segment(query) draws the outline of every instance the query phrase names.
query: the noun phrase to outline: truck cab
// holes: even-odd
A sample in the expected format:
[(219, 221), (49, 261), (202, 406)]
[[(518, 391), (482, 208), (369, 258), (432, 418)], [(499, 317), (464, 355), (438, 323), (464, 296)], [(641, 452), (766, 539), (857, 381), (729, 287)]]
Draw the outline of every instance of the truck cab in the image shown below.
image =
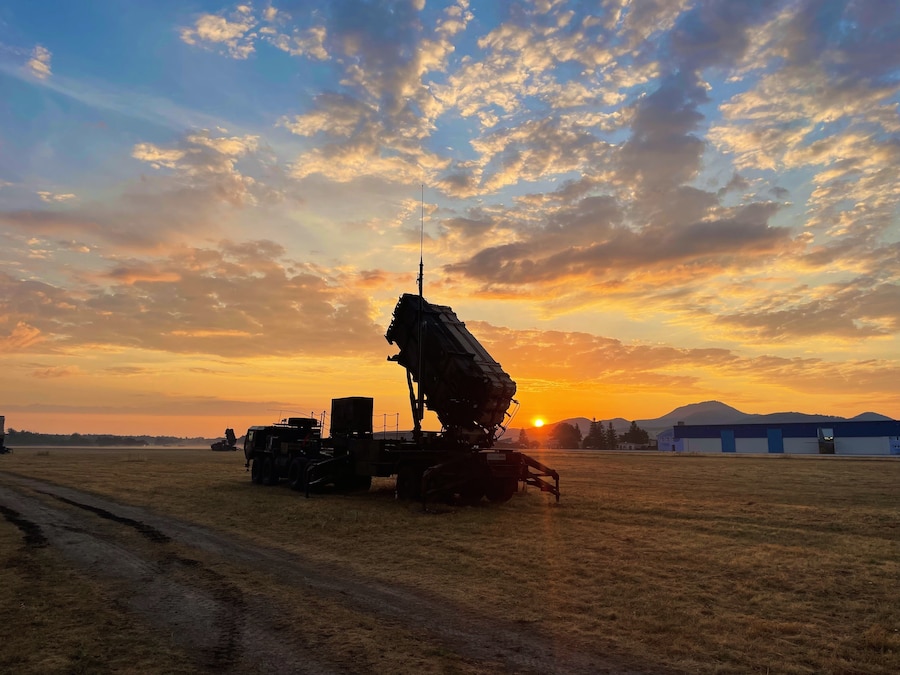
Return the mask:
[(321, 444), (321, 428), (318, 419), (293, 417), (271, 425), (251, 426), (247, 431), (244, 443), (244, 453), (247, 464), (251, 466), (251, 478), (255, 483), (277, 484), (282, 477), (298, 480), (309, 462), (320, 457), (322, 449)]

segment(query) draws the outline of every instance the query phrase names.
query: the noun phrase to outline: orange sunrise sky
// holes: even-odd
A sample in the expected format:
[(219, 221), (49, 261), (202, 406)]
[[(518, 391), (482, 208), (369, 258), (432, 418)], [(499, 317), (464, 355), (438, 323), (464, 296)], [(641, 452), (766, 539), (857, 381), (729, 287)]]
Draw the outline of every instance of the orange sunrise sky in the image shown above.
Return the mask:
[(411, 428), (406, 378), (384, 336), (400, 293), (415, 292), (420, 250), (425, 264), (424, 297), (451, 308), (518, 384), (516, 427), (573, 417), (647, 419), (692, 402), (718, 400), (749, 413), (796, 411), (851, 417), (868, 410), (900, 418), (900, 115), (900, 3), (678, 1), (519, 2), (347, 0), (311, 3), (11, 1), (0, 9), (0, 404), (8, 428), (41, 432), (214, 436), (286, 416), (327, 411), (334, 396), (374, 396), (376, 429)]

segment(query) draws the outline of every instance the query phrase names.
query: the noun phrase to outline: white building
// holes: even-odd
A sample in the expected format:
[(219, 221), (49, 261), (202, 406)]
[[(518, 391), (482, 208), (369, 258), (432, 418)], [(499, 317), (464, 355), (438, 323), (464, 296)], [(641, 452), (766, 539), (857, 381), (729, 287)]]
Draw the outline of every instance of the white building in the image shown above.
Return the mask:
[[(749, 424), (725, 425), (679, 425), (671, 430), (671, 439), (665, 448), (660, 440), (660, 449), (684, 452), (711, 453), (835, 454), (840, 455), (900, 455), (900, 421), (844, 421), (813, 423)], [(664, 438), (665, 431), (656, 438)]]

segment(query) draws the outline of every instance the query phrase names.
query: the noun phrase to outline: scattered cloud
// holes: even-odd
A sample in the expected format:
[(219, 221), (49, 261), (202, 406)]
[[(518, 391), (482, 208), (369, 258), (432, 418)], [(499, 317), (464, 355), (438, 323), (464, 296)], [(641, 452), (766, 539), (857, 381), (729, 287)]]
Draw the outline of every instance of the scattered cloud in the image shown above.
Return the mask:
[(177, 353), (214, 354), (231, 358), (266, 353), (274, 355), (308, 354), (341, 355), (368, 349), (381, 341), (381, 328), (373, 321), (374, 310), (366, 293), (345, 284), (310, 265), (284, 260), (285, 249), (269, 241), (237, 243), (224, 242), (216, 249), (186, 248), (161, 259), (122, 260), (104, 273), (86, 280), (82, 287), (64, 288), (37, 281), (16, 279), (8, 275), (0, 276), (3, 300), (0, 304), (0, 314), (17, 327), (7, 339), (7, 350), (30, 348), (41, 335), (52, 342), (51, 351), (96, 344)]
[(189, 45), (221, 46), (233, 57), (239, 59), (247, 59), (254, 51), (253, 41), (258, 35), (251, 30), (258, 24), (252, 16), (250, 7), (244, 6), (239, 6), (228, 18), (211, 14), (204, 14), (197, 18), (193, 26), (180, 29), (180, 38)]
[(79, 373), (79, 369), (75, 367), (52, 367), (44, 369), (36, 370), (31, 375), (40, 379), (53, 379), (69, 377), (73, 376)]
[(51, 64), (52, 54), (48, 49), (38, 44), (33, 50), (31, 57), (27, 62), (26, 67), (32, 76), (42, 80), (51, 77)]
[[(41, 331), (37, 328), (30, 325), (23, 321), (17, 321), (12, 327), (8, 334), (4, 334), (0, 330), (0, 353), (9, 354), (25, 351), (34, 346), (42, 340)], [(4, 315), (3, 320), (0, 326), (11, 323), (12, 319), (8, 315)]]
[(63, 202), (76, 199), (76, 195), (71, 193), (54, 193), (47, 191), (38, 191), (37, 194), (44, 203), (54, 203)]

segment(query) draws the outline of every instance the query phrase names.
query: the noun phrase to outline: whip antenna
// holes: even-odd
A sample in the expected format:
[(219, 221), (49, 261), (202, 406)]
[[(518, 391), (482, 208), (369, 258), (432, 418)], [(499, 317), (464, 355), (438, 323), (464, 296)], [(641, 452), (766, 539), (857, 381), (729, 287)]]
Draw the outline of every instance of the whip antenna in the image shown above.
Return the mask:
[(418, 330), (418, 342), (417, 395), (416, 408), (414, 416), (414, 434), (418, 440), (421, 434), (421, 421), (424, 417), (424, 393), (422, 389), (423, 367), (423, 347), (422, 343), (424, 299), (423, 294), (423, 275), (424, 221), (424, 182), (421, 186), (420, 245), (420, 254), (418, 284), (419, 303)]
[(418, 282), (418, 289), (420, 300), (423, 296), (423, 257), (424, 235), (424, 184), (421, 185), (421, 204), (420, 227), (420, 256)]

